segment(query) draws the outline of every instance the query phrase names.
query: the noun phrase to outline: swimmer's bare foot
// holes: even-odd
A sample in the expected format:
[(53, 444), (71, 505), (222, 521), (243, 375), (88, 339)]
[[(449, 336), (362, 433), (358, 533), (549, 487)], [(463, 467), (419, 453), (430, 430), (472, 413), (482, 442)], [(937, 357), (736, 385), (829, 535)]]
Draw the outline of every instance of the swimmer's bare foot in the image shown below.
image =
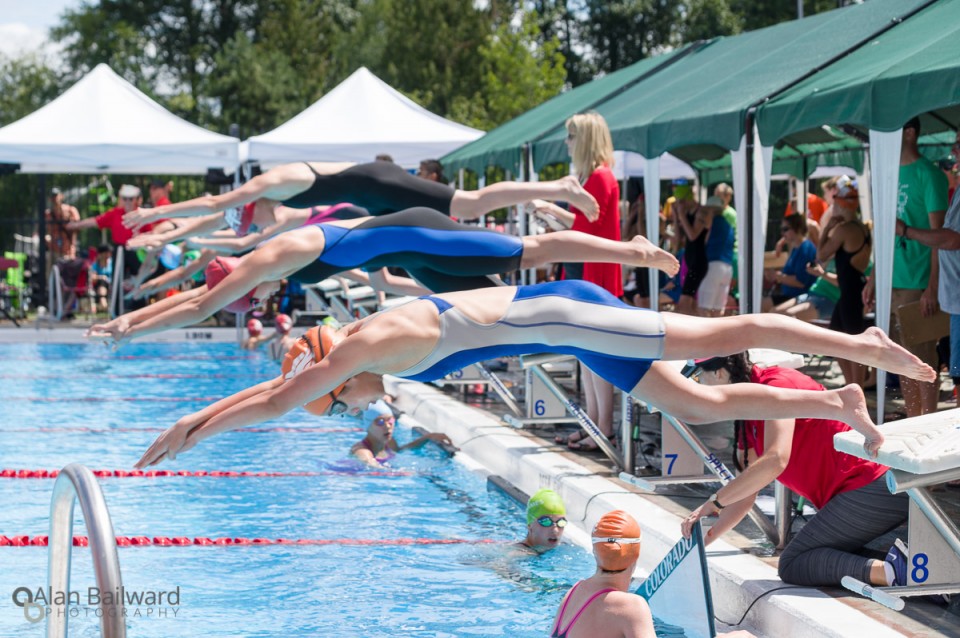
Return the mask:
[(919, 381), (932, 382), (937, 379), (937, 374), (933, 369), (907, 350), (894, 342), (880, 328), (872, 327), (857, 337), (863, 341), (863, 356), (860, 362), (872, 367), (875, 367)]
[(675, 256), (669, 252), (660, 248), (641, 235), (637, 235), (631, 240), (630, 245), (636, 252), (636, 260), (628, 263), (633, 266), (654, 268), (663, 271), (672, 277), (679, 271), (680, 266), (679, 262)]
[(843, 417), (843, 421), (865, 437), (864, 448), (869, 458), (875, 458), (884, 440), (884, 436), (871, 419), (862, 389), (856, 384), (851, 384), (835, 391), (841, 400)]
[(583, 187), (575, 176), (566, 176), (559, 180), (565, 192), (565, 200), (578, 209), (583, 212), (589, 221), (596, 221), (599, 217), (599, 207), (594, 197), (588, 192)]

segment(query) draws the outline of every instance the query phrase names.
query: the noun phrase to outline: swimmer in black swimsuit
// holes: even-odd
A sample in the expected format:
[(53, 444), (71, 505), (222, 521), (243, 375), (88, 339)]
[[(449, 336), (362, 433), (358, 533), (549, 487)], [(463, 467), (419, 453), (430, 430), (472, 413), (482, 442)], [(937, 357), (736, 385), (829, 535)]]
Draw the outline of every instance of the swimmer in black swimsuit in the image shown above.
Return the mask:
[(118, 343), (156, 332), (197, 323), (224, 308), (245, 313), (276, 290), (278, 280), (294, 277), (308, 282), (320, 281), (335, 273), (358, 268), (403, 267), (433, 292), (447, 292), (496, 285), (485, 276), (521, 269), (534, 268), (561, 258), (569, 261), (612, 262), (649, 266), (675, 273), (680, 265), (673, 256), (639, 236), (628, 243), (607, 240), (572, 230), (520, 238), (485, 229), (460, 225), (438, 212), (421, 207), (386, 216), (313, 225), (283, 233), (235, 263), (218, 259), (218, 270), (207, 272), (208, 286), (196, 294), (182, 293), (176, 301), (165, 300), (131, 316), (126, 315), (90, 329), (89, 336), (113, 339)]
[(865, 436), (865, 448), (874, 457), (884, 437), (870, 419), (862, 390), (854, 384), (835, 391), (803, 391), (753, 384), (701, 387), (661, 360), (682, 360), (718, 356), (761, 346), (848, 358), (923, 380), (935, 379), (935, 372), (874, 327), (856, 337), (823, 329), (781, 315), (757, 314), (718, 318), (702, 318), (629, 307), (598, 286), (583, 281), (564, 281), (519, 287), (500, 287), (430, 296), (370, 316), (333, 332), (321, 325), (314, 340), (324, 346), (310, 348), (293, 361), (287, 374), (250, 388), (185, 417), (157, 439), (136, 465), (141, 467), (172, 458), (209, 436), (279, 417), (298, 406), (311, 405), (319, 412), (356, 414), (384, 394), (383, 373), (416, 380), (436, 379), (469, 364), (502, 356), (547, 352), (574, 354), (600, 376), (626, 392), (688, 423), (707, 423), (737, 419), (826, 418), (844, 421)]
[[(378, 162), (357, 165), (298, 162), (279, 166), (255, 177), (238, 188), (222, 194), (204, 196), (178, 203), (149, 209), (139, 209), (124, 216), (124, 224), (132, 228), (163, 218), (209, 215), (224, 211), (233, 228), (241, 235), (251, 228), (273, 224), (273, 209), (280, 204), (296, 208), (348, 202), (367, 209), (374, 215), (390, 213), (416, 206), (430, 207), (460, 219), (475, 219), (490, 211), (539, 199), (567, 201), (595, 219), (598, 214), (598, 204), (573, 176), (547, 182), (500, 182), (475, 191), (455, 190), (445, 185), (413, 176), (394, 163)], [(255, 206), (241, 212), (240, 207), (255, 202)]]

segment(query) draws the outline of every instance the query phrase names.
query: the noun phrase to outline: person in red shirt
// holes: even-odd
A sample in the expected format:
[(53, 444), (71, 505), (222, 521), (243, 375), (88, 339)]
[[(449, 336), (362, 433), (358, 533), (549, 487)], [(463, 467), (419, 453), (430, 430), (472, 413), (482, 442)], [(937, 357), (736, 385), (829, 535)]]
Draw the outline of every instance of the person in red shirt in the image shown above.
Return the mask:
[[(806, 586), (838, 586), (843, 576), (848, 575), (874, 585), (906, 584), (906, 557), (896, 544), (883, 562), (855, 553), (874, 540), (907, 521), (909, 500), (906, 494), (890, 494), (883, 477), (888, 467), (835, 451), (833, 444), (834, 434), (850, 430), (846, 424), (834, 420), (798, 418), (768, 421), (738, 421), (735, 429), (738, 448), (744, 459), (742, 472), (687, 517), (682, 524), (682, 531), (688, 538), (693, 524), (704, 516), (720, 516), (704, 537), (708, 544), (739, 523), (752, 507), (758, 492), (775, 479), (812, 503), (819, 511), (789, 543), (779, 559), (779, 575), (784, 582)], [(700, 361), (702, 385), (722, 385), (736, 383), (754, 383), (781, 388), (823, 391), (823, 387), (811, 378), (795, 370), (776, 367), (760, 368), (752, 365), (745, 353)]]
[(153, 208), (172, 204), (169, 194), (172, 189), (172, 182), (165, 182), (162, 180), (156, 179), (151, 181), (149, 188), (149, 194), (151, 203)]
[[(125, 183), (118, 191), (119, 205), (95, 217), (88, 218), (68, 225), (68, 230), (80, 230), (90, 228), (109, 229), (112, 243), (117, 246), (124, 246), (134, 236), (134, 232), (127, 228), (122, 221), (124, 214), (138, 209), (142, 203), (142, 196), (139, 188)], [(153, 223), (140, 227), (139, 232), (146, 232), (153, 229)]]

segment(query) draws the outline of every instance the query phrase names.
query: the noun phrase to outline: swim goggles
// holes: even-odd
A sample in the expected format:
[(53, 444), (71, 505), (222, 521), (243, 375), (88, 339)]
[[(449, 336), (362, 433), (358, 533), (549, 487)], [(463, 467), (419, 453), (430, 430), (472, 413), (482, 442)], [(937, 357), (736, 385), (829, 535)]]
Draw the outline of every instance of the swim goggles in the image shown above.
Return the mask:
[(566, 528), (567, 523), (567, 519), (562, 517), (555, 521), (549, 516), (545, 515), (540, 517), (535, 520), (541, 526), (545, 528), (551, 527), (555, 525), (560, 529)]
[(641, 538), (605, 537), (592, 537), (592, 544), (603, 543), (632, 544), (637, 544), (641, 542)]
[[(387, 416), (381, 416), (374, 419), (372, 423), (380, 427), (387, 427), (389, 421), (393, 420), (393, 417)], [(334, 403), (339, 402), (338, 400)]]
[(328, 409), (328, 414), (332, 416), (340, 415), (346, 412), (350, 407), (344, 402), (335, 398)]

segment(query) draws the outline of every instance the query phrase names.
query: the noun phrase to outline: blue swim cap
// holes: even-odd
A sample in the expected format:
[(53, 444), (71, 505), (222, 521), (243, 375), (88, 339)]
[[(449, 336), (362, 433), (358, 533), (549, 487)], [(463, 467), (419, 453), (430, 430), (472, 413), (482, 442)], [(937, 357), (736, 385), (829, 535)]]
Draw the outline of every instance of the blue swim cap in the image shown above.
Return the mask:
[(393, 416), (393, 413), (389, 406), (382, 399), (368, 405), (368, 406), (363, 413), (363, 421), (366, 426), (369, 426), (378, 416)]

